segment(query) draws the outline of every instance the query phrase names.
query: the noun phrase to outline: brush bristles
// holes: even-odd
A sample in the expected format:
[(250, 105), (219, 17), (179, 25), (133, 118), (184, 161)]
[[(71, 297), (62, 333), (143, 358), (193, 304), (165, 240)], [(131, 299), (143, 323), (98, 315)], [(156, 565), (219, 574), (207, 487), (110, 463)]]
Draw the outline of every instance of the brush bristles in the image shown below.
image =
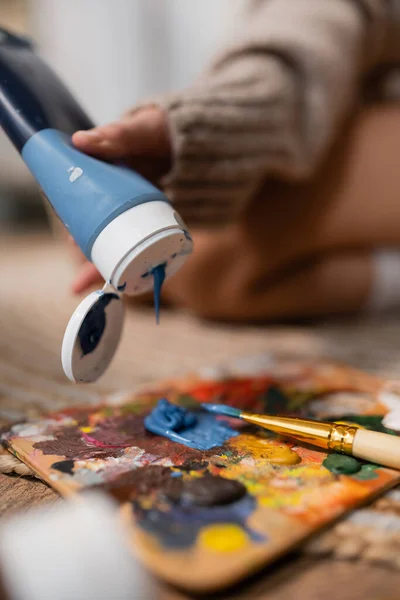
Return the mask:
[(242, 411), (239, 409), (229, 406), (221, 404), (212, 404), (204, 403), (200, 406), (205, 410), (212, 413), (236, 418), (240, 418)]

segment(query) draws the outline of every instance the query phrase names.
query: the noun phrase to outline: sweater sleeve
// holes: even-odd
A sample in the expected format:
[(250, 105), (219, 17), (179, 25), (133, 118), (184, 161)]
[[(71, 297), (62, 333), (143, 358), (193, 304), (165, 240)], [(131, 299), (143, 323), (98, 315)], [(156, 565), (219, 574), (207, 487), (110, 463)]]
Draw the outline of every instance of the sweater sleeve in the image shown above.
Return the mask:
[(387, 0), (255, 0), (240, 30), (233, 41), (194, 85), (175, 96), (166, 98), (160, 103), (167, 113), (173, 149), (173, 168), (163, 182), (167, 192), (184, 218), (190, 222), (222, 222), (234, 218), (250, 200), (268, 175), (300, 181), (312, 175), (325, 155), (346, 117), (356, 103), (361, 77), (379, 61), (383, 50), (389, 20)]

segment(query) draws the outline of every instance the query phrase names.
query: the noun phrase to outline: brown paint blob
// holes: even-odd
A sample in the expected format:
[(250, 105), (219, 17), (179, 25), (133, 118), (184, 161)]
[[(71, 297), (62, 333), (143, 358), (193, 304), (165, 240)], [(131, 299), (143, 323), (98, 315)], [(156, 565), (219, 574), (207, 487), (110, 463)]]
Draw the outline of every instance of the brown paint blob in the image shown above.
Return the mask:
[(197, 477), (189, 480), (185, 480), (180, 477), (170, 478), (162, 490), (165, 497), (173, 503), (185, 506), (199, 506), (208, 507), (229, 504), (242, 498), (246, 493), (246, 489), (240, 482), (213, 475), (208, 473), (202, 477)]
[(80, 459), (116, 457), (120, 456), (123, 452), (123, 448), (116, 448), (110, 449), (90, 446), (83, 438), (79, 427), (75, 426), (61, 427), (52, 433), (54, 439), (38, 442), (33, 445), (34, 448), (40, 450), (43, 454), (48, 455), (64, 456), (67, 459), (72, 459), (76, 460)]
[(203, 476), (188, 479), (184, 476), (168, 467), (156, 466), (145, 466), (121, 475), (111, 483), (98, 486), (90, 489), (100, 489), (110, 494), (120, 503), (133, 501), (142, 496), (148, 496), (153, 493), (161, 499), (184, 506), (199, 506), (208, 507), (228, 504), (236, 501), (246, 495), (246, 488), (238, 481), (226, 479), (220, 476), (207, 473)]
[(108, 484), (103, 484), (90, 488), (105, 491), (112, 495), (117, 501), (122, 503), (135, 500), (138, 496), (147, 496), (154, 492), (164, 488), (167, 483), (171, 478), (172, 471), (169, 467), (157, 466), (145, 466), (122, 474), (118, 477)]
[(202, 460), (186, 460), (180, 467), (180, 469), (186, 471), (190, 471), (205, 470), (208, 466), (208, 461)]
[[(144, 415), (137, 415), (130, 414), (109, 417), (105, 418), (93, 428), (88, 437), (77, 425), (60, 427), (50, 433), (55, 439), (35, 443), (34, 448), (40, 450), (46, 455), (52, 455), (63, 456), (68, 459), (81, 460), (92, 458), (120, 457), (123, 453), (125, 447), (139, 447), (149, 454), (162, 458), (170, 458), (175, 465), (179, 466), (187, 462), (203, 462), (205, 458), (215, 455), (219, 450), (213, 449), (203, 452), (171, 441), (166, 438), (149, 433), (144, 426)], [(87, 425), (85, 421), (81, 426)]]

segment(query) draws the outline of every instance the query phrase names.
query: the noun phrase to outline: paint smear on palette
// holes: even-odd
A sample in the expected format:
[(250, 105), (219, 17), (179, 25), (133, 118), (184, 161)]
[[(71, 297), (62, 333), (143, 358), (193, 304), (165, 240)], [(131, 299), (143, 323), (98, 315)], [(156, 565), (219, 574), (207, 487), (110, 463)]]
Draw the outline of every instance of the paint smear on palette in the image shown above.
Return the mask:
[(146, 429), (157, 435), (165, 436), (172, 441), (200, 450), (209, 450), (216, 447), (222, 446), (226, 441), (240, 433), (219, 420), (213, 415), (197, 411), (189, 411), (179, 406), (173, 404), (165, 399), (161, 399), (151, 413), (146, 417), (144, 421)]
[[(208, 413), (200, 408), (201, 403), (225, 403), (238, 409), (322, 419), (350, 421), (371, 429), (388, 432), (382, 420), (386, 410), (376, 399), (382, 385), (369, 376), (324, 365), (296, 365), (296, 374), (284, 365), (274, 373), (257, 378), (229, 378), (219, 381), (188, 379), (168, 382), (142, 391), (124, 403), (64, 411), (41, 421), (13, 426), (2, 438), (7, 446), (36, 470), (51, 485), (63, 494), (82, 493), (89, 489), (103, 489), (112, 495), (139, 534), (135, 539), (153, 562), (157, 574), (163, 577), (168, 569), (171, 583), (205, 592), (233, 583), (253, 572), (256, 554), (267, 564), (310, 534), (399, 480), (399, 473), (354, 459), (326, 453), (247, 425), (241, 421)], [(202, 416), (208, 420), (213, 431), (222, 429), (224, 441), (189, 437), (188, 431), (205, 428)], [(145, 419), (159, 428), (155, 435), (144, 425)], [(368, 405), (360, 410), (360, 394), (368, 395)], [(337, 396), (346, 393), (346, 401), (339, 412)], [(195, 568), (181, 569), (186, 562)], [(158, 405), (161, 397), (169, 400)]]
[[(261, 542), (266, 541), (266, 537), (247, 526), (247, 520), (256, 508), (257, 502), (253, 496), (247, 495), (241, 499), (235, 502), (221, 506), (201, 507), (197, 506), (190, 508), (177, 505), (172, 505), (168, 511), (152, 508), (142, 508), (139, 503), (134, 505), (134, 512), (139, 521), (141, 527), (149, 533), (156, 535), (163, 546), (175, 549), (181, 549), (190, 548), (196, 541), (199, 535), (203, 536), (210, 526), (234, 525), (236, 530), (240, 530), (243, 542), (245, 546), (252, 542)], [(208, 536), (208, 546), (219, 542)], [(199, 538), (203, 540), (204, 545), (204, 537)]]
[[(151, 465), (123, 475), (105, 489), (120, 503), (130, 502), (135, 516), (142, 529), (156, 536), (163, 546), (173, 549), (187, 549), (197, 542), (216, 551), (228, 551), (235, 550), (252, 542), (266, 542), (266, 536), (249, 527), (246, 522), (257, 506), (256, 498), (248, 493), (245, 486), (239, 482), (208, 473), (206, 464), (204, 468), (199, 469), (195, 476), (186, 470), (186, 465), (179, 469)], [(224, 532), (229, 535), (224, 542), (224, 548), (220, 547), (219, 531), (229, 526), (231, 530)]]

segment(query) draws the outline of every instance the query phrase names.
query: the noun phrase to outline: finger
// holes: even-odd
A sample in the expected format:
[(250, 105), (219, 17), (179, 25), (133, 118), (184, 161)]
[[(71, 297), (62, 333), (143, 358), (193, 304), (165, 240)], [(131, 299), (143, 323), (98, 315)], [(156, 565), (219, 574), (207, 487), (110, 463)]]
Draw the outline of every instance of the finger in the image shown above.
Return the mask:
[(98, 283), (102, 283), (103, 279), (93, 264), (88, 262), (84, 265), (83, 265), (75, 279), (72, 284), (72, 289), (73, 293), (78, 294), (83, 292), (93, 285)]
[[(73, 141), (77, 148), (88, 154), (95, 156), (104, 160), (119, 160), (153, 183), (157, 183), (171, 168), (171, 162), (170, 157), (151, 157), (143, 158), (144, 154), (137, 155), (134, 147), (129, 145), (127, 139), (122, 136), (120, 140), (111, 139), (110, 137), (101, 141), (97, 141), (97, 131), (94, 130), (86, 132), (76, 132), (73, 136)], [(119, 135), (117, 131), (121, 129), (121, 124), (109, 125), (104, 134), (109, 136), (111, 129), (115, 130), (112, 135), (115, 136)]]
[(72, 140), (76, 147), (85, 152), (109, 160), (122, 160), (130, 157), (147, 155), (160, 157), (168, 155), (170, 147), (167, 127), (165, 118), (162, 112), (153, 109), (140, 111), (117, 122), (102, 126), (86, 131), (78, 131), (73, 135)]

